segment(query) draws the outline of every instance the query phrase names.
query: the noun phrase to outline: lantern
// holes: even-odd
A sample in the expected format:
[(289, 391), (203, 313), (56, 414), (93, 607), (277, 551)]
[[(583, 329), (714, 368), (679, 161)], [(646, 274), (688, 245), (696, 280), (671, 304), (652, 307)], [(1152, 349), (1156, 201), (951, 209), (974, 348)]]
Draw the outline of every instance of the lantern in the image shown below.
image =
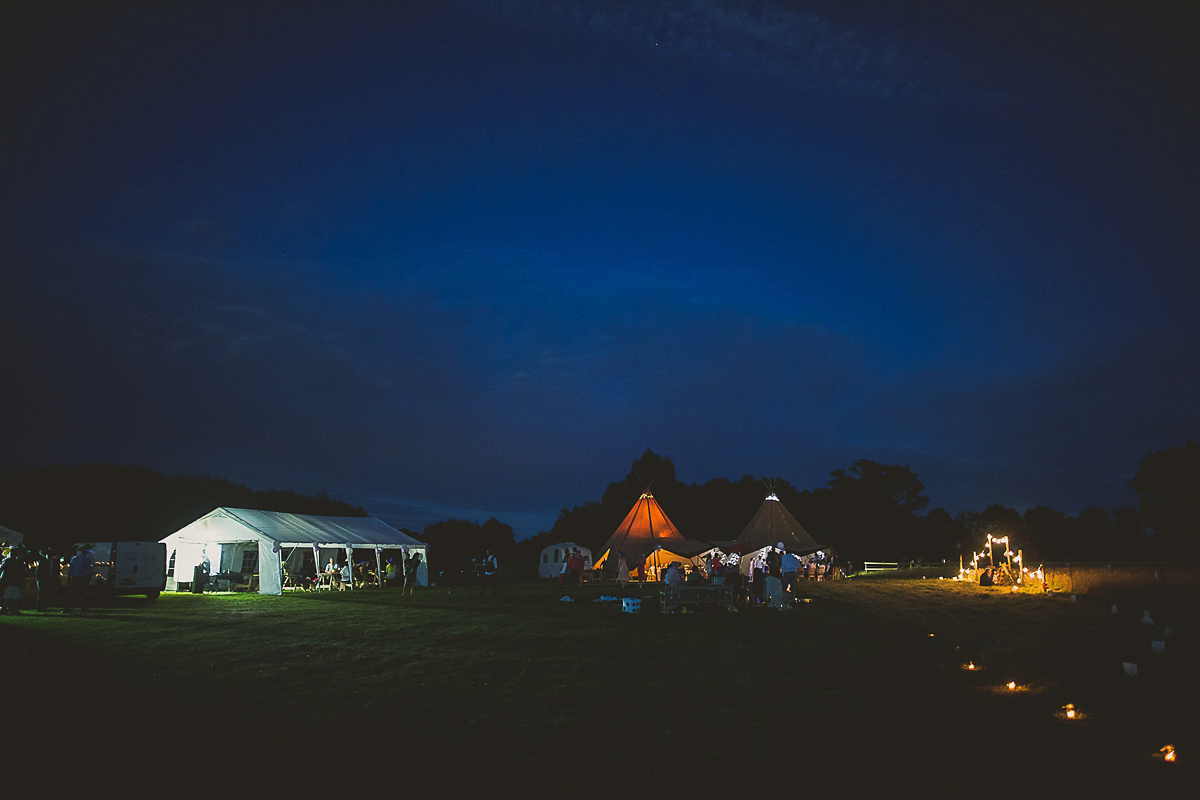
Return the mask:
[(1067, 719), (1076, 719), (1076, 710), (1073, 704), (1068, 703), (1064, 708), (1065, 710), (1065, 715)]

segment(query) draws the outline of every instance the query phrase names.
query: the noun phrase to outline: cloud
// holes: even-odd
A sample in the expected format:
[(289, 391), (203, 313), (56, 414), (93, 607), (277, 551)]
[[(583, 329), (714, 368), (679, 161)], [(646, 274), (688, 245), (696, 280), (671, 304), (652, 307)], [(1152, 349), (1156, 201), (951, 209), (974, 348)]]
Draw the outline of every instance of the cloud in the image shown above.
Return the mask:
[(284, 273), (275, 266), (125, 253), (44, 257), (20, 270), (7, 297), (5, 371), (20, 378), (3, 398), (5, 414), (23, 434), (23, 447), (5, 451), (3, 469), (27, 466), (30, 452), (46, 459), (128, 461), (167, 471), (211, 473), (260, 487), (323, 490), (360, 504), (372, 498), (403, 524), (402, 512), (538, 520), (551, 510), (593, 498), (648, 446), (673, 457), (685, 480), (781, 473), (801, 486), (823, 485), (829, 471), (864, 457), (914, 466), (936, 504), (959, 510), (995, 502), (1064, 508), (1129, 503), (1123, 485), (1144, 455), (1193, 435), (1200, 359), (1188, 319), (1165, 320), (1166, 330), (1146, 330), (1026, 371), (999, 364), (992, 375), (945, 362), (907, 361), (882, 369), (880, 347), (811, 320), (794, 294), (741, 272), (562, 260), (529, 252), (479, 250), (409, 255), (376, 279), (333, 287), (320, 276), (339, 272), (335, 264)]
[(806, 10), (767, 2), (696, 2), (692, 0), (616, 4), (602, 0), (579, 0), (546, 4), (497, 0), (493, 2), (466, 2), (462, 6), (506, 26), (555, 31), (567, 30), (630, 46), (662, 58), (708, 65), (754, 77), (779, 80), (798, 89), (826, 93), (850, 93), (900, 103), (958, 104), (988, 102), (996, 90), (981, 79), (979, 68), (968, 55), (939, 48), (898, 28), (868, 30)]

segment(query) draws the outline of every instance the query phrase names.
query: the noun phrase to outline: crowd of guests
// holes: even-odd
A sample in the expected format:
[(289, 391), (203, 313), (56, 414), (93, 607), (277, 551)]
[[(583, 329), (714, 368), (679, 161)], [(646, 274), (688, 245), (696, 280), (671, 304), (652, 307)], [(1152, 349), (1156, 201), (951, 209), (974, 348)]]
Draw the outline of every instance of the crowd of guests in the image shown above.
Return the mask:
[[(313, 575), (311, 566), (305, 571), (290, 572), (285, 565), (285, 585), (302, 590), (313, 590), (325, 588), (340, 590), (380, 585), (374, 567), (366, 559), (340, 565), (331, 557), (321, 572)], [(399, 557), (389, 557), (383, 565), (383, 586), (400, 588), (403, 593), (413, 594), (418, 582), (418, 574), (423, 558), (422, 553), (415, 550), (410, 552), (405, 547)]]
[[(731, 587), (734, 601), (741, 604), (760, 605), (782, 609), (789, 603), (799, 599), (795, 588), (798, 583), (807, 580), (818, 581), (841, 578), (841, 568), (834, 564), (834, 554), (824, 552), (802, 557), (773, 548), (751, 559), (747, 573), (742, 572), (742, 559), (711, 554), (702, 567), (674, 562), (661, 569), (643, 564), (634, 571), (640, 584), (658, 577), (669, 586), (692, 584), (722, 585)], [(630, 570), (623, 552), (618, 552), (617, 579), (623, 590), (630, 579)]]
[(582, 586), (584, 572), (587, 566), (588, 557), (582, 553), (577, 546), (563, 559), (560, 574), (558, 580), (559, 584), (574, 587)]
[(0, 592), (3, 598), (0, 613), (11, 615), (20, 614), (28, 577), (33, 577), (37, 599), (35, 608), (36, 612), (44, 612), (61, 602), (61, 613), (69, 614), (75, 609), (85, 613), (89, 608), (88, 591), (94, 572), (94, 562), (91, 551), (85, 547), (72, 547), (65, 556), (59, 556), (53, 547), (48, 547), (38, 551), (27, 550), (21, 543), (7, 548), (0, 563)]

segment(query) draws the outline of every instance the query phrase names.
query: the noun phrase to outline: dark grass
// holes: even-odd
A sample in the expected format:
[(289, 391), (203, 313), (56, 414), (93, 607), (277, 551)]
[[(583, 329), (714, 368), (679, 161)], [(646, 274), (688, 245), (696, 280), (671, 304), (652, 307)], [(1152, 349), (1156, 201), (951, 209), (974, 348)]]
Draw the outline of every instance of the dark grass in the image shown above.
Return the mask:
[[(307, 780), (309, 759), (325, 766), (311, 775), (329, 775), (329, 759), (345, 758), (373, 781), (400, 761), (422, 765), (413, 774), (452, 785), (479, 780), (531, 787), (554, 775), (597, 785), (647, 787), (674, 770), (737, 787), (749, 769), (769, 786), (788, 784), (801, 771), (822, 785), (890, 786), (911, 776), (947, 790), (999, 770), (1064, 785), (1177, 782), (1192, 774), (1200, 743), (1196, 733), (1197, 603), (1193, 592), (1069, 598), (982, 588), (948, 581), (876, 579), (801, 586), (811, 601), (783, 614), (753, 608), (734, 613), (658, 614), (654, 590), (641, 591), (647, 611), (637, 616), (591, 600), (614, 588), (591, 586), (569, 592), (577, 602), (560, 602), (565, 590), (548, 584), (505, 585), (495, 597), (469, 589), (428, 589), (411, 598), (390, 590), (260, 597), (255, 595), (164, 595), (155, 602), (126, 598), (86, 616), (3, 618), (4, 679), (26, 710), (22, 744), (28, 757), (79, 752), (101, 762), (141, 753), (171, 782), (190, 764), (221, 762), (244, 783), (263, 780), (262, 764), (281, 764), (277, 785)], [(1137, 621), (1145, 607), (1176, 630), (1164, 655), (1149, 650), (1153, 631)], [(1181, 762), (1165, 766), (1150, 755), (1168, 741), (1179, 748)], [(1067, 701), (1077, 704), (1087, 719), (1069, 723), (1055, 716)], [(1135, 681), (1124, 675), (1121, 661), (1137, 661), (1142, 672)], [(1026, 688), (1017, 694), (997, 688), (1011, 679)], [(985, 669), (974, 673), (961, 669), (970, 660)]]

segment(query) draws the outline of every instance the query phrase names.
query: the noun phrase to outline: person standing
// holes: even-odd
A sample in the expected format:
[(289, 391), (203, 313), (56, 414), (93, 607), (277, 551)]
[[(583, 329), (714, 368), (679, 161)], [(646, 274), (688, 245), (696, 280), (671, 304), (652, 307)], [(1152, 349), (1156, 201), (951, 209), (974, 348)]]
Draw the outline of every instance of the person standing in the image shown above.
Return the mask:
[(793, 592), (796, 581), (798, 571), (800, 567), (800, 561), (798, 557), (792, 553), (788, 552), (784, 552), (782, 556), (782, 575), (783, 573), (782, 587), (784, 592)]
[(61, 587), (60, 574), (60, 563), (55, 551), (51, 546), (41, 550), (35, 573), (38, 594), (36, 610), (40, 612), (47, 610), (50, 603)]
[(23, 594), (23, 588), (27, 570), (27, 565), (25, 561), (25, 551), (22, 545), (17, 545), (9, 550), (9, 554), (0, 565), (0, 588), (3, 592), (3, 614), (20, 615), (20, 604)]
[(490, 585), (492, 590), (492, 594), (496, 595), (496, 577), (499, 571), (498, 560), (493, 551), (489, 549), (482, 565), (481, 571), (480, 594), (483, 595), (487, 586)]
[(771, 550), (767, 554), (766, 561), (767, 567), (766, 574), (763, 579), (762, 588), (763, 602), (770, 608), (781, 610), (786, 609), (782, 583), (782, 557), (779, 551)]
[(573, 548), (571, 555), (568, 562), (569, 570), (569, 585), (573, 587), (577, 587), (581, 586), (584, 559), (578, 548)]
[(629, 567), (623, 551), (620, 551), (617, 569), (617, 579), (621, 586), (621, 590), (624, 591), (629, 580)]
[(69, 594), (61, 613), (65, 614), (70, 613), (71, 608), (77, 606), (81, 612), (87, 612), (87, 592), (94, 570), (94, 564), (90, 550), (85, 547), (80, 547), (68, 565)]
[(421, 562), (421, 556), (420, 552), (413, 552), (408, 558), (405, 564), (405, 581), (402, 590), (402, 596), (406, 590), (410, 597), (413, 593), (418, 580), (418, 573)]

